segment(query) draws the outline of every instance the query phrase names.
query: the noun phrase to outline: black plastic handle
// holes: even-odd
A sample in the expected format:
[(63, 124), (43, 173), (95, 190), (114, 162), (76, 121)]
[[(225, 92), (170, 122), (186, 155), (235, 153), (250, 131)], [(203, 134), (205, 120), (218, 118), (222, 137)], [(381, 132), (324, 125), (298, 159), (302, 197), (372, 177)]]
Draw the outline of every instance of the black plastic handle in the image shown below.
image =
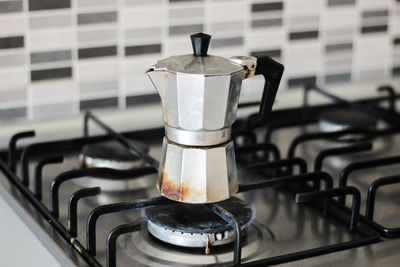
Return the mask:
[(248, 120), (248, 127), (252, 128), (256, 128), (267, 124), (271, 114), (272, 108), (278, 89), (284, 69), (284, 66), (267, 56), (258, 58), (257, 62), (257, 66), (255, 71), (255, 75), (261, 74), (265, 77), (265, 81), (259, 112), (255, 117)]

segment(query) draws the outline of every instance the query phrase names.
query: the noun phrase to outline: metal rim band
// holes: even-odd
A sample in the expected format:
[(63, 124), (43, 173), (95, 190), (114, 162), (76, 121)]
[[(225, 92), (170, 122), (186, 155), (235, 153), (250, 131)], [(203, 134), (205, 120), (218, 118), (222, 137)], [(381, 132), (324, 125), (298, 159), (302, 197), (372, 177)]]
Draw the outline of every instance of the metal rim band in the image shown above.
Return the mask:
[(229, 141), (231, 137), (231, 127), (225, 128), (221, 130), (213, 131), (188, 131), (172, 127), (165, 125), (165, 133), (169, 140), (178, 144), (186, 145), (191, 146), (208, 146), (217, 145)]

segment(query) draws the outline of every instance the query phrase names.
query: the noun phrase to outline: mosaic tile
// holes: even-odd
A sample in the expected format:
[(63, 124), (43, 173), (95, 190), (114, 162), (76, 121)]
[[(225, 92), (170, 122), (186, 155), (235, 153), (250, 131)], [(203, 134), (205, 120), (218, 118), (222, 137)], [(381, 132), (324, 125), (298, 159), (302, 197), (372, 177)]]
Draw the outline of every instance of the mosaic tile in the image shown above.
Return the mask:
[(41, 10), (56, 9), (67, 8), (71, 7), (71, 1), (69, 0), (29, 0), (29, 10), (32, 11)]
[(2, 13), (6, 13), (21, 12), (23, 7), (22, 2), (21, 0), (17, 1), (0, 1), (0, 14)]
[(31, 71), (31, 81), (37, 81), (41, 80), (54, 79), (71, 77), (72, 75), (72, 69), (71, 67), (67, 67), (65, 68), (57, 68), (53, 69), (37, 70)]
[(23, 47), (24, 45), (24, 37), (22, 36), (14, 36), (12, 37), (4, 37), (0, 38), (0, 49), (6, 49)]
[(31, 64), (47, 62), (63, 61), (67, 61), (71, 60), (72, 55), (71, 50), (60, 50), (56, 51), (40, 52), (31, 53), (30, 57), (31, 63)]

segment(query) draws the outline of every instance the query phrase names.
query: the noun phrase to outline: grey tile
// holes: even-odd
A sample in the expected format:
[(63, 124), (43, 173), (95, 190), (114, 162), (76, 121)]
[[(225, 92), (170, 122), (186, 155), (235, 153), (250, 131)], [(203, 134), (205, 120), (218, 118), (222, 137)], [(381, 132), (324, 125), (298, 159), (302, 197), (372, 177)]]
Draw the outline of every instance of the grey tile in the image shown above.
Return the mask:
[(61, 15), (53, 16), (55, 15), (51, 16), (35, 17), (30, 17), (29, 20), (29, 25), (30, 29), (31, 29), (54, 28), (71, 26), (72, 22), (72, 18), (71, 15)]
[(398, 67), (393, 67), (392, 70), (392, 75), (396, 77), (399, 76), (400, 76), (400, 66), (396, 66)]
[(118, 98), (116, 97), (113, 97), (109, 98), (96, 99), (88, 100), (84, 100), (80, 101), (80, 110), (84, 110), (91, 109), (100, 108), (98, 109), (117, 107), (118, 105)]
[(113, 93), (117, 94), (118, 92), (118, 81), (116, 80), (112, 80), (110, 81), (101, 81), (82, 83), (79, 86), (80, 97), (81, 96), (92, 96), (97, 94), (106, 93), (112, 94)]
[(318, 38), (319, 34), (318, 30), (315, 30), (313, 31), (294, 32), (292, 32), (289, 34), (289, 38), (290, 40), (294, 40), (311, 39)]
[(104, 47), (86, 48), (82, 48), (78, 50), (78, 58), (81, 59), (91, 58), (98, 57), (113, 56), (117, 54), (117, 47), (115, 46), (108, 46)]
[(158, 37), (161, 39), (162, 30), (161, 27), (152, 27), (150, 28), (145, 28), (131, 29), (127, 29), (125, 32), (125, 38), (128, 39), (132, 40), (133, 39), (140, 39), (152, 37)]
[(349, 5), (353, 5), (355, 4), (355, 0), (328, 0), (328, 6), (332, 6)]
[(69, 114), (74, 114), (75, 112), (75, 105), (77, 104), (70, 102), (66, 102), (62, 103), (58, 103), (46, 104), (34, 105), (33, 108), (33, 115), (34, 119), (43, 118), (58, 117), (65, 116)]
[(125, 55), (127, 56), (134, 55), (151, 54), (156, 53), (160, 53), (161, 51), (161, 44), (150, 44), (148, 45), (130, 46), (125, 47)]
[(105, 41), (111, 41), (115, 43), (117, 42), (118, 36), (118, 32), (117, 28), (106, 29), (102, 28), (101, 29), (79, 30), (78, 35), (78, 42), (81, 43), (91, 43)]
[(0, 49), (18, 48), (24, 46), (24, 37), (22, 36), (15, 36), (11, 37), (6, 37), (0, 38)]
[(71, 6), (71, 1), (69, 0), (29, 0), (29, 9), (30, 11), (41, 10), (51, 9), (70, 8)]
[(12, 108), (4, 109), (0, 109), (0, 120), (4, 120), (13, 119), (17, 118), (26, 117), (27, 113), (26, 107), (19, 107), (17, 108)]
[(265, 57), (266, 56), (278, 58), (281, 57), (281, 49), (277, 49), (275, 50), (269, 50), (255, 51), (251, 52), (251, 56), (257, 57), (257, 58), (261, 57)]
[(146, 94), (148, 95), (144, 95), (130, 96), (126, 97), (126, 106), (137, 106), (155, 103), (159, 103), (160, 101), (160, 96), (157, 94)]
[(282, 10), (283, 8), (283, 2), (273, 2), (269, 3), (261, 3), (253, 4), (252, 7), (252, 12), (256, 12), (273, 11)]
[(204, 0), (170, 0), (168, 1), (172, 3), (177, 2), (195, 2), (193, 1), (199, 2)]
[(316, 82), (316, 76), (306, 76), (304, 77), (300, 77), (292, 78), (288, 79), (288, 86), (289, 88), (298, 87), (303, 87), (306, 85), (311, 84), (315, 84)]
[(7, 13), (18, 12), (22, 11), (23, 7), (22, 1), (20, 0), (18, 1), (0, 1), (0, 13)]
[(19, 101), (25, 101), (27, 97), (27, 93), (25, 88), (9, 88), (11, 89), (4, 90), (0, 90), (0, 103), (7, 103)]
[(90, 13), (86, 13), (78, 14), (78, 25), (89, 24), (103, 23), (116, 22), (117, 20), (117, 12), (113, 11), (108, 12)]
[(71, 67), (67, 67), (65, 68), (57, 68), (53, 69), (37, 70), (31, 71), (31, 81), (36, 81), (50, 79), (54, 79), (71, 77), (72, 75), (72, 69)]
[(39, 52), (33, 53), (32, 52), (30, 56), (31, 64), (47, 62), (63, 61), (67, 61), (71, 60), (71, 51), (69, 50), (59, 50), (57, 51)]
[(186, 25), (170, 26), (169, 29), (169, 35), (177, 35), (190, 34), (203, 31), (203, 24), (195, 24), (193, 25)]
[(387, 17), (388, 15), (388, 10), (380, 10), (376, 11), (366, 11), (362, 13), (362, 18), (380, 17)]
[(11, 55), (0, 55), (0, 68), (7, 67), (11, 67), (23, 65), (25, 64), (25, 55), (23, 54), (13, 54)]
[(243, 37), (233, 37), (233, 38), (215, 39), (211, 41), (211, 46), (215, 48), (221, 47), (236, 46), (243, 45), (244, 42)]
[(387, 32), (388, 30), (388, 25), (376, 25), (372, 26), (365, 26), (361, 27), (361, 33), (364, 34), (374, 33), (383, 32)]
[(399, 45), (400, 43), (400, 37), (398, 37), (394, 39), (393, 42), (394, 45)]
[(330, 44), (326, 46), (326, 52), (330, 52), (346, 50), (351, 50), (353, 48), (353, 44), (351, 43), (342, 43), (338, 44)]
[(325, 78), (325, 83), (329, 84), (336, 83), (340, 83), (347, 82), (351, 81), (351, 73), (340, 73), (342, 74), (338, 74), (326, 75)]
[(273, 19), (268, 19), (256, 20), (252, 20), (251, 27), (253, 28), (268, 27), (277, 26), (281, 26), (282, 24), (282, 18), (275, 18)]
[(202, 7), (195, 7), (191, 8), (186, 8), (170, 9), (169, 12), (169, 18), (170, 20), (184, 18), (189, 18), (200, 17), (204, 16), (204, 8)]
[(158, 5), (162, 3), (162, 0), (145, 0), (147, 1), (139, 0), (125, 0), (125, 5), (130, 6), (135, 5), (133, 6), (148, 5)]
[(230, 21), (226, 22), (219, 22), (211, 24), (211, 28), (212, 32), (216, 32), (217, 31), (222, 32), (234, 30), (239, 31), (243, 31), (244, 27), (244, 22), (242, 21)]

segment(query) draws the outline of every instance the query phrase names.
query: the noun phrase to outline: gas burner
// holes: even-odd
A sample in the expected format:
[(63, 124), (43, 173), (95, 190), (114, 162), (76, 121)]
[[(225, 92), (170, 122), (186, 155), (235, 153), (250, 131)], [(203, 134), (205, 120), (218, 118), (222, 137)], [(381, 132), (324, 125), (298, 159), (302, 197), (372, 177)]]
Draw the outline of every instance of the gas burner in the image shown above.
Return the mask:
[[(124, 170), (142, 167), (145, 163), (144, 161), (131, 153), (122, 145), (118, 142), (113, 140), (109, 141), (98, 143), (89, 144), (83, 147), (82, 152), (80, 155), (80, 159), (83, 167), (85, 168), (90, 167), (100, 167), (111, 168), (120, 170)], [(136, 142), (131, 142), (132, 146), (140, 150), (144, 150), (144, 144)]]
[[(348, 108), (339, 108), (337, 109), (332, 109), (321, 113), (319, 120), (319, 126), (322, 131), (325, 132), (342, 131), (351, 128), (356, 128), (368, 130), (375, 130), (377, 122), (376, 118), (363, 112), (354, 109)], [(345, 141), (356, 141), (360, 139), (360, 137), (352, 136), (345, 136), (339, 139)]]
[[(232, 265), (233, 251), (232, 246), (230, 245), (212, 247), (209, 254), (204, 253), (204, 248), (188, 248), (180, 247), (161, 242), (150, 234), (143, 225), (143, 230), (138, 231), (128, 235), (121, 236), (118, 241), (118, 245), (122, 248), (117, 258), (122, 262), (131, 262), (133, 258), (139, 265), (148, 266), (222, 266)], [(254, 220), (246, 231), (246, 237), (242, 241), (242, 260), (244, 261), (264, 258), (269, 256), (273, 250), (274, 242), (273, 233), (266, 227)]]
[[(149, 208), (145, 210), (145, 215), (148, 220), (147, 229), (153, 236), (164, 242), (178, 246), (185, 247), (206, 247), (226, 244), (234, 241), (235, 237), (232, 227), (225, 221), (213, 212), (208, 206), (199, 204), (193, 204), (177, 203), (172, 205)], [(247, 202), (235, 197), (231, 197), (230, 199), (220, 202), (219, 205), (231, 213), (238, 222), (242, 230), (246, 230), (252, 220), (252, 210)]]
[[(120, 170), (125, 170), (139, 168), (145, 166), (145, 161), (130, 153), (128, 149), (115, 140), (109, 141), (98, 143), (94, 143), (84, 146), (79, 157), (81, 168), (91, 168), (95, 167), (106, 168), (110, 168)], [(103, 191), (114, 191), (138, 189), (150, 186), (154, 184), (154, 179), (149, 179), (148, 175), (137, 179), (129, 179), (123, 180), (119, 179), (117, 180), (95, 177), (91, 177), (88, 179), (75, 179), (74, 181), (86, 187), (95, 186), (100, 186)], [(130, 141), (130, 144), (144, 153), (147, 153), (148, 151), (144, 144), (134, 141)]]

